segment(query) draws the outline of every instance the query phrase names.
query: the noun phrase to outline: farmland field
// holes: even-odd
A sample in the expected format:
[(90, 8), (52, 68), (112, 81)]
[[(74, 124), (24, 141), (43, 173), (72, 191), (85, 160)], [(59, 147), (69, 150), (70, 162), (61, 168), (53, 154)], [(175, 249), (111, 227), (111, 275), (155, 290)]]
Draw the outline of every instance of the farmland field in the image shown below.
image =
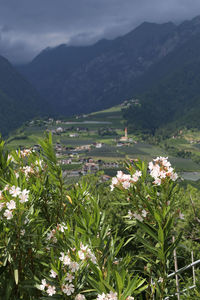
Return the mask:
[[(89, 157), (95, 161), (102, 160), (106, 162), (113, 162), (118, 161), (122, 162), (131, 159), (140, 159), (148, 162), (158, 156), (169, 156), (170, 161), (177, 171), (194, 172), (200, 171), (200, 165), (189, 157), (179, 157), (175, 154), (179, 151), (189, 151), (199, 157), (200, 155), (198, 140), (200, 140), (200, 135), (198, 131), (185, 131), (175, 138), (171, 138), (157, 145), (153, 145), (143, 141), (136, 135), (128, 133), (128, 138), (130, 138), (131, 142), (120, 144), (120, 139), (124, 134), (125, 123), (123, 117), (122, 110), (122, 106), (119, 105), (106, 110), (92, 113), (86, 116), (79, 116), (62, 120), (36, 120), (26, 124), (11, 135), (6, 141), (6, 145), (8, 149), (12, 149), (32, 147), (37, 144), (40, 139), (44, 137), (45, 131), (52, 131), (54, 145), (59, 144), (63, 149), (61, 154), (59, 154), (60, 159), (64, 159), (72, 153), (78, 151), (78, 157), (82, 159)], [(72, 170), (78, 169), (78, 165), (62, 167), (65, 169)], [(89, 149), (81, 149), (85, 145), (89, 145)], [(101, 143), (101, 146), (97, 148), (95, 143)], [(62, 132), (56, 132), (61, 128)], [(74, 138), (69, 136), (74, 134)], [(192, 180), (195, 177), (191, 175)]]

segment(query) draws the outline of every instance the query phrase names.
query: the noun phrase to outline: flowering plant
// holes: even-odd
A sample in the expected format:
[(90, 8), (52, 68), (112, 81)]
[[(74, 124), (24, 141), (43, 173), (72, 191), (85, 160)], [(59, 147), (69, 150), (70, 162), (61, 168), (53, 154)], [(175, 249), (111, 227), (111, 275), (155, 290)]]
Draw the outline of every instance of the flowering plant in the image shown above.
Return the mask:
[[(111, 299), (127, 300), (140, 299), (144, 294), (147, 299), (149, 295), (156, 295), (157, 299), (162, 298), (167, 294), (167, 273), (169, 269), (171, 256), (180, 239), (181, 234), (172, 243), (172, 235), (176, 235), (175, 228), (176, 222), (183, 217), (177, 204), (177, 190), (176, 185), (177, 175), (166, 158), (160, 157), (151, 162), (148, 169), (144, 162), (138, 162), (134, 164), (127, 164), (127, 174), (118, 171), (117, 176), (112, 179), (111, 188), (113, 194), (117, 192), (117, 197), (125, 198), (128, 211), (126, 218), (127, 228), (133, 232), (129, 240), (119, 237), (117, 230), (110, 225), (107, 212), (102, 203), (103, 192), (99, 194), (97, 187), (98, 179), (84, 177), (77, 184), (67, 185), (54, 151), (51, 135), (41, 142), (40, 152), (35, 152), (30, 149), (8, 152), (4, 149), (4, 143), (0, 142), (0, 270), (1, 275), (0, 286), (0, 299), (11, 300), (25, 299), (29, 300), (48, 299), (74, 299), (78, 300)], [(131, 239), (143, 246), (143, 260), (146, 264), (145, 271), (141, 272), (136, 267), (139, 258), (125, 250), (125, 246)], [(106, 201), (110, 201), (109, 195), (106, 195)]]
[(181, 238), (181, 232), (178, 236), (176, 240), (172, 243), (172, 236), (175, 235), (175, 224), (182, 216), (178, 207), (176, 198), (177, 190), (176, 181), (178, 177), (171, 165), (167, 157), (158, 157), (148, 164), (148, 166), (141, 162), (136, 162), (135, 167), (127, 164), (127, 168), (130, 174), (124, 174), (119, 171), (116, 177), (112, 179), (111, 190), (115, 188), (119, 190), (125, 197), (130, 208), (126, 217), (129, 228), (137, 226), (139, 229), (138, 234), (132, 234), (129, 241), (135, 237), (139, 242), (143, 244), (145, 251), (143, 258), (147, 263), (145, 268), (146, 274), (149, 278), (149, 293), (153, 292), (152, 281), (156, 287), (156, 295), (162, 299), (167, 293), (167, 275), (170, 269), (170, 260), (173, 254), (173, 251), (178, 244)]

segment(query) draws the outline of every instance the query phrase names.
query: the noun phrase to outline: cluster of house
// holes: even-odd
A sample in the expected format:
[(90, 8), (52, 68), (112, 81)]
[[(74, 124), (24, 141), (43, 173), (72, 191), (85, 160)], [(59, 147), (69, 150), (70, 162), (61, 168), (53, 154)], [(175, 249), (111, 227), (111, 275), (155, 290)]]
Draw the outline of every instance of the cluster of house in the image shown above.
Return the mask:
[[(73, 164), (71, 165), (79, 164), (80, 168), (77, 170), (71, 170), (65, 171), (68, 176), (74, 176), (85, 175), (89, 173), (95, 173), (101, 169), (112, 168), (119, 168), (119, 164), (116, 162), (105, 162), (99, 159), (96, 163), (92, 158), (84, 158), (79, 155), (81, 151), (86, 151), (86, 152), (91, 150), (91, 148), (95, 148), (99, 149), (103, 147), (104, 145), (105, 144), (99, 142), (85, 145), (81, 145), (74, 147), (65, 147), (63, 146), (59, 143), (56, 144), (55, 148), (57, 157), (61, 157), (60, 162), (62, 165), (66, 165)], [(128, 138), (128, 135), (127, 128), (125, 128), (125, 133), (123, 137), (117, 142), (116, 146), (119, 147), (126, 145), (129, 145), (132, 140), (131, 138)], [(70, 134), (70, 137), (77, 137), (77, 134)], [(68, 156), (66, 157), (62, 158), (64, 157), (62, 156)]]
[[(80, 152), (85, 151), (85, 152), (89, 151), (94, 148), (99, 149), (106, 145), (100, 142), (93, 143), (84, 145), (80, 145), (72, 147), (68, 147), (64, 146), (57, 142), (55, 146), (56, 155), (59, 159), (60, 164), (65, 165), (79, 165), (77, 170), (66, 170), (65, 173), (69, 176), (74, 176), (85, 175), (89, 173), (95, 173), (102, 169), (110, 168), (111, 169), (115, 168), (119, 168), (119, 164), (116, 162), (106, 162), (101, 160), (95, 161), (91, 158), (83, 158)], [(72, 133), (72, 128), (65, 128), (60, 126), (59, 125), (67, 123), (60, 120), (55, 120), (52, 118), (50, 118), (46, 121), (42, 121), (46, 124), (54, 125), (55, 124), (59, 126), (53, 129), (48, 129), (54, 134), (60, 134), (64, 132), (69, 131), (69, 138), (78, 138), (81, 132), (88, 131), (88, 128), (82, 127), (73, 128), (73, 131), (77, 131)], [(116, 141), (116, 147), (126, 146), (130, 145), (133, 141), (133, 139), (128, 137), (128, 131), (125, 127), (124, 136), (117, 140)], [(138, 101), (133, 100), (136, 102)]]
[(90, 157), (86, 158), (80, 157), (76, 157), (75, 161), (72, 157), (68, 157), (60, 160), (60, 164), (65, 165), (80, 165), (80, 168), (77, 170), (71, 170), (65, 171), (65, 175), (66, 174), (73, 177), (76, 176), (84, 175), (89, 174), (87, 173), (93, 174), (99, 171), (100, 170), (108, 168), (108, 169), (112, 168), (119, 168), (119, 164), (116, 162), (104, 162), (103, 160), (99, 160), (95, 161)]
[[(65, 174), (71, 177), (79, 176), (81, 175), (94, 174), (100, 170), (102, 169), (109, 168), (118, 168), (118, 164), (116, 163), (104, 163), (101, 165), (97, 162), (86, 162), (81, 165), (80, 164), (80, 169), (76, 170), (69, 170), (64, 172)], [(74, 162), (70, 162), (73, 163), (74, 165)]]
[(56, 135), (63, 133), (64, 133), (68, 131), (76, 130), (76, 132), (73, 132), (69, 133), (69, 137), (72, 138), (78, 138), (80, 133), (84, 133), (88, 132), (88, 128), (86, 127), (82, 127), (72, 128), (70, 127), (66, 128), (60, 127), (58, 127), (54, 129), (48, 129), (45, 131), (51, 132), (53, 134), (58, 134)]
[(132, 105), (140, 105), (140, 100), (135, 98), (130, 98), (132, 99), (125, 100), (122, 104), (121, 102), (120, 106), (125, 107)]
[(63, 146), (59, 143), (56, 143), (55, 149), (57, 154), (61, 155), (65, 153), (66, 153), (72, 157), (78, 156), (78, 152), (84, 151), (91, 150), (91, 148), (103, 148), (101, 147), (105, 144), (101, 143), (95, 143), (83, 145), (78, 146), (74, 147), (67, 147)]

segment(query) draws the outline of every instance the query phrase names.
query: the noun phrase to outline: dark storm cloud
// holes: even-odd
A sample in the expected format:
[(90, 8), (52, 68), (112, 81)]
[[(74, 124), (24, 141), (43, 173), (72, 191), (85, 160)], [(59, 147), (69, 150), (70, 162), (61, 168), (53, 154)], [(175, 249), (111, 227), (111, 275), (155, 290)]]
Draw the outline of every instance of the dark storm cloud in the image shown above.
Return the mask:
[(144, 21), (157, 22), (163, 22), (170, 21), (179, 22), (183, 20), (192, 18), (200, 13), (200, 0), (0, 0), (0, 53), (12, 61), (18, 63), (30, 60), (35, 55), (41, 50), (48, 46), (55, 46), (61, 43), (66, 43), (76, 45), (83, 45), (93, 43), (101, 38), (114, 38), (131, 30)]

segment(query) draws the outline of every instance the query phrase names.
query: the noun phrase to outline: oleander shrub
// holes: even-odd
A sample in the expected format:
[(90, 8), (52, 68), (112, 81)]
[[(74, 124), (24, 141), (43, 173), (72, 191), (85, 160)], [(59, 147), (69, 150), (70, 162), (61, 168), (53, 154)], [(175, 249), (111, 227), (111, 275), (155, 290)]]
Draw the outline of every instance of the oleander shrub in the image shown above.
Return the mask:
[[(130, 163), (126, 165), (127, 173), (118, 170), (117, 176), (113, 178), (110, 188), (100, 184), (100, 178), (93, 176), (85, 176), (76, 184), (67, 185), (64, 180), (61, 166), (58, 163), (53, 147), (51, 135), (40, 141), (41, 151), (36, 153), (30, 149), (6, 152), (3, 140), (0, 144), (0, 293), (0, 299), (10, 300), (67, 299), (118, 299), (122, 300), (141, 299), (164, 299), (171, 291), (171, 284), (167, 277), (171, 267), (174, 248), (180, 243), (181, 235), (176, 230), (176, 225), (183, 216), (180, 210), (178, 198), (177, 177), (167, 158), (159, 157), (147, 165), (143, 162)], [(116, 211), (119, 215), (114, 218)]]

